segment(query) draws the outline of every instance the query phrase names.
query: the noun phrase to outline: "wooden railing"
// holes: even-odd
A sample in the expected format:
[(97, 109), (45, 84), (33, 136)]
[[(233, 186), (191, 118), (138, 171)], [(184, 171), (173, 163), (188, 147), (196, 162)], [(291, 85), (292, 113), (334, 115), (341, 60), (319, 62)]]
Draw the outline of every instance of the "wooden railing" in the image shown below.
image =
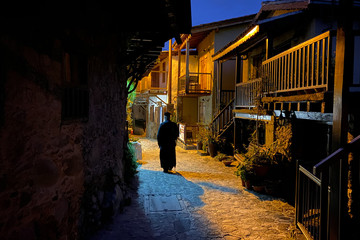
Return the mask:
[(210, 73), (193, 73), (191, 72), (187, 78), (185, 74), (179, 78), (178, 85), (178, 91), (179, 95), (181, 95), (192, 94), (207, 95), (211, 94), (211, 83), (212, 77), (211, 79), (212, 74)]
[(233, 118), (234, 100), (236, 99), (232, 99), (215, 117), (210, 124), (210, 127), (215, 136), (220, 136), (226, 131), (228, 127), (230, 127), (233, 122)]
[(263, 79), (259, 78), (258, 79), (252, 80), (248, 82), (237, 84), (236, 85), (236, 92), (235, 107), (255, 107), (256, 103), (256, 98), (260, 97), (259, 96), (262, 91), (262, 84), (261, 86), (262, 80)]
[(222, 110), (222, 107), (227, 105), (228, 103), (234, 99), (235, 91), (236, 90), (221, 90), (220, 95), (220, 103), (221, 109), (219, 110)]
[[(338, 236), (329, 236), (333, 235), (330, 230), (331, 226), (329, 225), (332, 221), (331, 218), (338, 218), (339, 225), (334, 226), (336, 229), (342, 226), (346, 223), (341, 223), (341, 216), (340, 214), (342, 206), (338, 206), (338, 209), (333, 209), (337, 214), (329, 214), (332, 195), (332, 188), (329, 183), (330, 181), (329, 168), (338, 169), (339, 173), (339, 176), (343, 176), (337, 181), (333, 181), (333, 184), (339, 184), (338, 189), (337, 197), (345, 198), (348, 185), (348, 158), (350, 153), (359, 153), (360, 143), (360, 134), (359, 136), (321, 161), (313, 167), (313, 174), (297, 163), (296, 192), (296, 200), (295, 204), (296, 212), (296, 224), (308, 239), (317, 239), (321, 240), (332, 239), (338, 239)], [(338, 162), (342, 162), (338, 168), (334, 167)], [(339, 202), (344, 203), (347, 199), (340, 199)], [(337, 230), (332, 232), (340, 232), (340, 228)]]
[(263, 62), (262, 67), (263, 72), (264, 90), (267, 93), (285, 92), (302, 90), (317, 89), (321, 88), (327, 90), (329, 81), (330, 56), (331, 42), (331, 36), (330, 31), (328, 31), (277, 55)]

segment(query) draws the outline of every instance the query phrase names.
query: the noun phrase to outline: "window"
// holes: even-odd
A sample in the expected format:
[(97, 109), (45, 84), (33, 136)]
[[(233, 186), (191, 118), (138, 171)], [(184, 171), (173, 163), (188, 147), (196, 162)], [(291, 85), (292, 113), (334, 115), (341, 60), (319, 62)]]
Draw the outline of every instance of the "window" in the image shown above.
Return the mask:
[(69, 53), (65, 53), (64, 58), (64, 78), (62, 96), (62, 121), (77, 120), (82, 120), (84, 121), (88, 120), (89, 108), (89, 94), (87, 82), (88, 82), (88, 74), (87, 59), (85, 56), (75, 55), (70, 55)]

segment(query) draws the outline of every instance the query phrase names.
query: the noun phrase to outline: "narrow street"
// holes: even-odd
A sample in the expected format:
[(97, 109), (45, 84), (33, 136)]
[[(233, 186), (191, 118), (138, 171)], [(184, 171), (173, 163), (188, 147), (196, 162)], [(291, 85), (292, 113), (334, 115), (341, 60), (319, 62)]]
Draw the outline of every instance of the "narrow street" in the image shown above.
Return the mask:
[(172, 174), (163, 173), (159, 163), (159, 151), (156, 140), (141, 139), (143, 157), (138, 175), (139, 184), (132, 194), (132, 204), (124, 209), (123, 213), (118, 215), (112, 224), (99, 232), (92, 240), (129, 239), (268, 239), (274, 240), (279, 239), (290, 239), (290, 230), (294, 220), (294, 208), (279, 199), (249, 191), (242, 187), (240, 180), (234, 173), (236, 167), (226, 167), (220, 162), (210, 157), (199, 156), (195, 150), (183, 150), (177, 146), (177, 167)]

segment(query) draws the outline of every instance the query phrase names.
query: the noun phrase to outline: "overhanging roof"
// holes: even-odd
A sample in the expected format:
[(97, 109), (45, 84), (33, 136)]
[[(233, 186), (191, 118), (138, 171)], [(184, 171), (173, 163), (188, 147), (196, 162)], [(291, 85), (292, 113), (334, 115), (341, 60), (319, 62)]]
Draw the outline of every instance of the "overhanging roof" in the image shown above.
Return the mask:
[[(180, 34), (191, 32), (191, 0), (175, 0), (157, 1), (142, 0), (120, 1), (111, 0), (93, 1), (80, 0), (76, 1), (65, 0), (61, 1), (45, 1), (33, 0), (18, 4), (10, 1), (6, 2), (3, 12), (0, 17), (0, 26), (3, 34), (15, 34), (25, 39), (29, 38), (33, 42), (41, 42), (54, 38), (63, 40), (76, 51), (82, 51), (87, 54), (99, 53), (109, 48), (107, 44), (111, 43), (113, 48), (121, 52), (121, 64), (135, 64), (143, 67), (137, 71), (146, 72), (152, 65), (162, 50), (163, 44), (170, 38), (179, 38)], [(121, 40), (117, 42), (110, 40), (119, 35)], [(40, 48), (45, 48), (44, 44), (33, 44)], [(124, 49), (124, 42), (128, 42), (127, 49)]]
[[(225, 20), (204, 24), (203, 24), (192, 27), (191, 32), (190, 44), (190, 48), (196, 48), (201, 41), (205, 38), (207, 37), (207, 35), (211, 33), (211, 31), (239, 25), (242, 24), (250, 24), (255, 16), (255, 14), (251, 14), (253, 15), (248, 15), (240, 17)], [(183, 42), (184, 42), (189, 35), (190, 34), (185, 34), (181, 36), (182, 43)], [(176, 43), (173, 46), (176, 50), (180, 45)]]
[(223, 49), (219, 50), (215, 55), (214, 53), (213, 60), (215, 61), (223, 57), (231, 52), (244, 43), (250, 39), (258, 33), (260, 28), (259, 25), (252, 25), (250, 28), (238, 36), (234, 41), (230, 42), (230, 44), (226, 45)]
[[(247, 42), (252, 38), (259, 33), (262, 26), (275, 21), (281, 19), (301, 13), (301, 11), (295, 11), (298, 10), (302, 10), (308, 8), (309, 1), (299, 0), (281, 0), (277, 1), (270, 1), (262, 3), (262, 7), (254, 19), (252, 23), (244, 32), (240, 34), (237, 38), (230, 42), (217, 52), (213, 56), (213, 61), (228, 57), (228, 55), (233, 55), (233, 52), (242, 45)], [(273, 17), (267, 18), (268, 13), (272, 11), (276, 11), (277, 10), (292, 10), (292, 12)]]

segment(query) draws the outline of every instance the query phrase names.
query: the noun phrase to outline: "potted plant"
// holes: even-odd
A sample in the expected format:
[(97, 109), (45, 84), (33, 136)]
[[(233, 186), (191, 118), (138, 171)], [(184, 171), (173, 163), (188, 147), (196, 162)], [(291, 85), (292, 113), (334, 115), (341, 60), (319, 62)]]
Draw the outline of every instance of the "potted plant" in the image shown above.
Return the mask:
[(211, 157), (215, 157), (217, 154), (216, 143), (216, 139), (212, 136), (211, 132), (210, 135), (208, 137), (208, 151)]
[(253, 180), (254, 174), (251, 168), (252, 167), (243, 163), (238, 166), (238, 170), (236, 172), (237, 176), (240, 176), (242, 182), (242, 186), (243, 186), (250, 190), (252, 187), (251, 181)]
[(203, 125), (198, 124), (199, 129), (198, 133), (197, 150), (203, 150), (204, 146), (204, 142), (203, 144), (204, 138), (206, 138), (207, 133), (207, 129), (202, 126)]
[(203, 144), (201, 140), (198, 140), (197, 145), (197, 150), (202, 150), (203, 148)]
[(225, 166), (230, 166), (234, 161), (234, 157), (230, 156), (227, 156), (226, 158), (221, 161), (223, 162)]
[(267, 154), (262, 148), (261, 150), (255, 153), (252, 157), (252, 162), (254, 170), (255, 175), (261, 177), (265, 177), (268, 173), (270, 169), (271, 160)]
[(227, 155), (223, 153), (219, 153), (215, 158), (216, 160), (221, 161), (222, 161), (228, 157)]

